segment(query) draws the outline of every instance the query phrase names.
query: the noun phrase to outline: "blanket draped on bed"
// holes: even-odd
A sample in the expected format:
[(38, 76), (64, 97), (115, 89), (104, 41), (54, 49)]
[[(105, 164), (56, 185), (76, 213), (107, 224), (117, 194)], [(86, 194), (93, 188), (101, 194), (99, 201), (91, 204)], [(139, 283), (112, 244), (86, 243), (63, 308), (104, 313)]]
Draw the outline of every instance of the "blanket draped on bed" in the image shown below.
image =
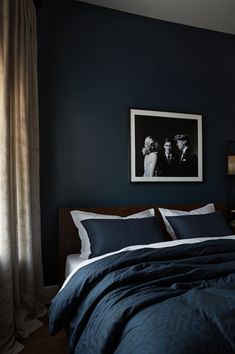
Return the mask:
[(49, 311), (51, 335), (55, 334), (64, 327), (68, 327), (69, 347), (69, 353), (90, 354), (101, 353), (132, 354), (203, 354), (207, 353), (226, 354), (235, 353), (235, 240), (214, 240), (193, 244), (188, 244), (158, 249), (145, 248), (133, 251), (128, 251), (113, 255), (90, 264), (82, 268), (73, 276), (69, 282), (55, 297)]

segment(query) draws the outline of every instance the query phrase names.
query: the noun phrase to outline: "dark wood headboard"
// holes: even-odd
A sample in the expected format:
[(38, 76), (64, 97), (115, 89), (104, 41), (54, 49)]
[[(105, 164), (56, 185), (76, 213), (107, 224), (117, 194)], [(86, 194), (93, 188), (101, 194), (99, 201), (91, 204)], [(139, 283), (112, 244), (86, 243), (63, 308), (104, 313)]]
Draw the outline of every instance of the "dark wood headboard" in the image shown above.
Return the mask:
[[(74, 208), (59, 208), (59, 275), (59, 282), (61, 283), (64, 279), (65, 264), (67, 255), (72, 254), (80, 253), (81, 244), (77, 229), (73, 222), (70, 211), (75, 210), (81, 210), (94, 213), (115, 215), (124, 216), (136, 213), (150, 208), (154, 208), (156, 214), (159, 218), (165, 235), (167, 240), (172, 240), (170, 236), (166, 231), (164, 223), (158, 208), (162, 208), (182, 210), (190, 211), (190, 210), (204, 206), (206, 203), (201, 204), (179, 205), (148, 205), (140, 206), (120, 207), (98, 208), (82, 208), (78, 207)], [(216, 209), (221, 210), (225, 215), (226, 212), (224, 204), (220, 203), (215, 203)]]

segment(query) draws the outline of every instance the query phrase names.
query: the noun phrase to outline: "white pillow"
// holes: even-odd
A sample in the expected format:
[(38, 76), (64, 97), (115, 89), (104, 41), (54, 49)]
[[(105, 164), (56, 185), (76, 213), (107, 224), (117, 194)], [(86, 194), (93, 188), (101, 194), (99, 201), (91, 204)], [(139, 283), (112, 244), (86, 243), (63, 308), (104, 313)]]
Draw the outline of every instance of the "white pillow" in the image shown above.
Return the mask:
[(155, 215), (155, 210), (152, 208), (141, 212), (127, 216), (128, 217), (122, 217), (115, 215), (109, 215), (99, 214), (88, 212), (77, 210), (72, 211), (70, 212), (73, 219), (74, 223), (78, 229), (79, 234), (81, 241), (81, 256), (84, 258), (88, 258), (91, 252), (90, 247), (90, 242), (86, 230), (82, 224), (81, 221), (89, 219), (116, 219), (137, 218), (143, 218), (150, 217)]
[(189, 211), (175, 210), (160, 208), (159, 209), (160, 212), (164, 221), (167, 232), (171, 235), (172, 239), (177, 239), (173, 229), (170, 224), (166, 218), (166, 216), (175, 216), (186, 215), (205, 214), (215, 212), (215, 208), (213, 203), (212, 203), (203, 207)]

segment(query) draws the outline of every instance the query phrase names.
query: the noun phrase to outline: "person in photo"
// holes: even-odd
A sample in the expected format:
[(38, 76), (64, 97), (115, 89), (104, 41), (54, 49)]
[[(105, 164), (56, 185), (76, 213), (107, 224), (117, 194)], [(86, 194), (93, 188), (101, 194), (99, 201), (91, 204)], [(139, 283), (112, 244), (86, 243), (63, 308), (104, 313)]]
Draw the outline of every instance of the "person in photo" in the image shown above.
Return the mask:
[(142, 154), (144, 155), (144, 172), (143, 177), (150, 177), (155, 176), (157, 164), (158, 156), (157, 150), (158, 148), (158, 143), (153, 136), (148, 136), (145, 138), (144, 145), (144, 146), (142, 150)]
[(168, 136), (164, 141), (163, 149), (163, 153), (159, 153), (158, 159), (157, 170), (157, 175), (160, 176), (177, 176), (177, 165), (178, 167), (177, 161), (177, 157), (175, 153), (173, 151), (173, 145), (172, 140)]
[(174, 139), (176, 142), (177, 147), (179, 151), (178, 172), (179, 176), (198, 176), (198, 165), (197, 156), (190, 147), (190, 143), (189, 138), (186, 134), (178, 134), (176, 135), (175, 135)]

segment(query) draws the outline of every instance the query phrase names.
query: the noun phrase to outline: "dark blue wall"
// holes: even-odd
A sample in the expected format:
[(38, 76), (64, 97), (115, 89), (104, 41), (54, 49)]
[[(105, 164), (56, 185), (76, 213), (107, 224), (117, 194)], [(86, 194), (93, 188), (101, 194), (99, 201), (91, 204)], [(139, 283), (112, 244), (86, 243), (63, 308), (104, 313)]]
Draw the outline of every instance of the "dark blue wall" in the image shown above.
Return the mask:
[[(220, 201), (227, 202), (227, 183), (225, 157), (225, 141), (235, 138), (235, 109), (234, 98), (235, 76), (235, 36), (160, 21), (124, 13), (69, 0), (59, 1), (46, 0), (38, 12), (38, 52), (41, 160), (41, 198), (43, 258), (46, 284), (57, 283), (57, 209), (62, 206), (103, 206), (160, 203), (182, 203)], [(161, 110), (176, 112), (198, 113), (203, 115), (203, 141), (204, 181), (199, 183), (129, 183), (129, 108)]]

